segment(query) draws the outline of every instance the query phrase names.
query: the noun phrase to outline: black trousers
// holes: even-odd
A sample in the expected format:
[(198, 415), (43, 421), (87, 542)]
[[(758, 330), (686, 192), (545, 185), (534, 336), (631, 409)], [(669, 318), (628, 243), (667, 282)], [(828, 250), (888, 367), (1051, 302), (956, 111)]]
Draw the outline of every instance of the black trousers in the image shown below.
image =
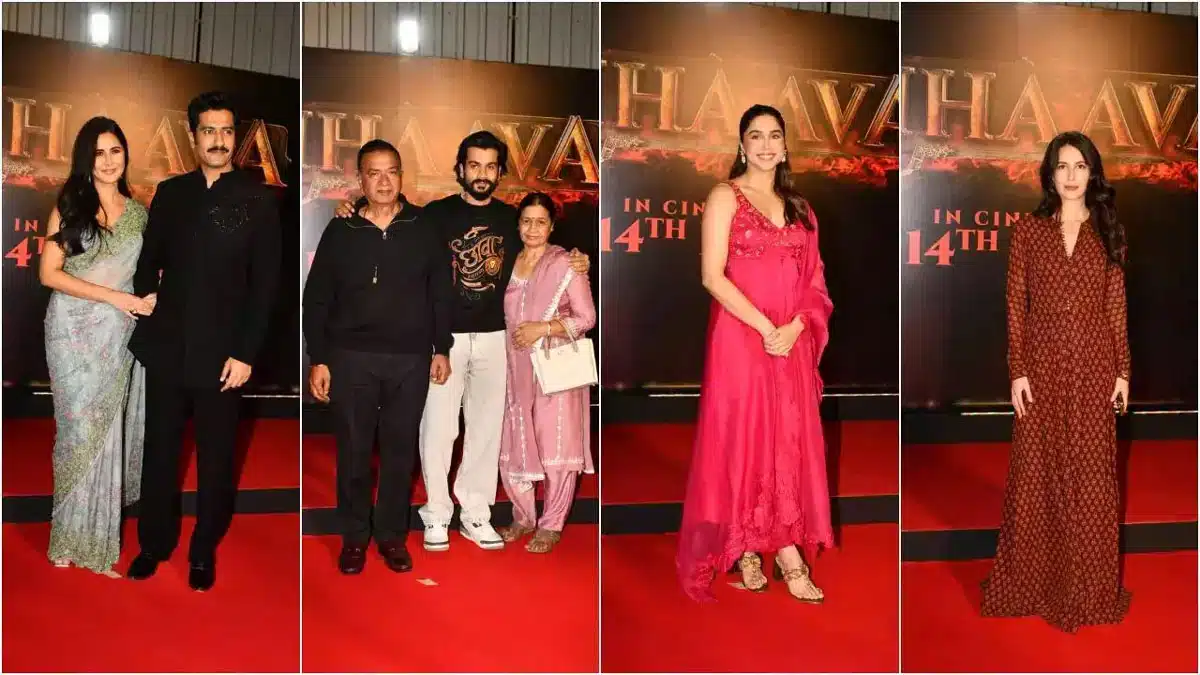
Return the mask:
[(209, 563), (214, 560), (216, 547), (228, 529), (233, 515), (236, 491), (235, 464), (239, 398), (238, 390), (219, 392), (220, 384), (202, 389), (185, 386), (177, 372), (147, 367), (146, 372), (146, 429), (138, 523), (139, 544), (142, 552), (161, 561), (170, 557), (179, 540), (182, 512), (181, 493), (181, 468), (183, 435), (190, 405), (193, 413), (197, 450), (198, 486), (196, 524), (189, 547), (189, 562)]
[[(366, 546), (372, 537), (379, 543), (405, 538), (408, 531), (412, 478), (418, 451), (420, 423), (429, 386), (431, 355), (377, 354), (334, 349), (330, 359), (330, 402), (335, 421), (337, 449), (337, 509), (345, 544)], [(377, 430), (380, 450), (378, 495), (372, 520), (372, 454)]]

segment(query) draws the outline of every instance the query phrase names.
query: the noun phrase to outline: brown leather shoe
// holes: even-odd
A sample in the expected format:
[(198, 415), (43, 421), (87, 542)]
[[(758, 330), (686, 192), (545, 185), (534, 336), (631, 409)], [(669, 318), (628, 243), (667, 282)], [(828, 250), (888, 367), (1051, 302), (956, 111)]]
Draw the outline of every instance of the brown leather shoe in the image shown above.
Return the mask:
[(403, 541), (396, 541), (380, 542), (379, 547), (379, 552), (387, 567), (394, 572), (400, 573), (409, 572), (413, 569), (412, 559), (405, 546)]
[(342, 574), (353, 575), (361, 573), (364, 569), (366, 558), (366, 549), (365, 545), (343, 544), (338, 562), (339, 570)]

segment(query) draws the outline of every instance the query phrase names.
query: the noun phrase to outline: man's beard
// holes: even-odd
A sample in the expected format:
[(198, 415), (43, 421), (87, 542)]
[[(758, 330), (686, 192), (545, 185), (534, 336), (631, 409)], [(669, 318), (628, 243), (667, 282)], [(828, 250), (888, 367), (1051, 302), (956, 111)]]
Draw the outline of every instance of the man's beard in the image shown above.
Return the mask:
[[(472, 198), (482, 201), (490, 197), (494, 192), (498, 186), (498, 182), (494, 182), (483, 179), (477, 180), (469, 183), (460, 178), (459, 183)], [(475, 187), (477, 183), (486, 183), (487, 185), (482, 191)]]

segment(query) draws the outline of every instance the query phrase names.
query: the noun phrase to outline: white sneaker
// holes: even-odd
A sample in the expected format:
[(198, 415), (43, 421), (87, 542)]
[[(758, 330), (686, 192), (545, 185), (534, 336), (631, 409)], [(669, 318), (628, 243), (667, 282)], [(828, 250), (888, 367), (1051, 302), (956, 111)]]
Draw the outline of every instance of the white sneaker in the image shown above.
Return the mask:
[(424, 549), (428, 551), (445, 551), (449, 549), (448, 524), (443, 523), (441, 524), (429, 524), (425, 526), (423, 545)]
[(460, 532), (463, 536), (477, 544), (481, 548), (487, 550), (495, 550), (504, 548), (504, 541), (488, 521), (473, 521), (463, 520), (460, 526)]

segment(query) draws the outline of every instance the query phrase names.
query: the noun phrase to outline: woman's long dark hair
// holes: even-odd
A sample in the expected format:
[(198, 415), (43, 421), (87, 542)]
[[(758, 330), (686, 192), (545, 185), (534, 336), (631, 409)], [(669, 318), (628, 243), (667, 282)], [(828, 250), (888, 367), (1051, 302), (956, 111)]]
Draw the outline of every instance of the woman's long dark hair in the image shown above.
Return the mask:
[(57, 207), (60, 218), (60, 230), (50, 239), (61, 246), (68, 257), (85, 252), (84, 243), (95, 241), (106, 233), (96, 217), (101, 207), (99, 195), (93, 183), (93, 175), (99, 136), (105, 133), (112, 133), (117, 138), (123, 149), (125, 167), (117, 183), (117, 190), (127, 198), (132, 196), (127, 183), (129, 157), (128, 144), (124, 133), (116, 122), (106, 117), (93, 117), (83, 125), (74, 142), (70, 172), (57, 198)]
[[(814, 228), (810, 215), (811, 208), (807, 201), (792, 187), (788, 162), (785, 160), (776, 165), (773, 185), (775, 193), (784, 201), (785, 213), (785, 222), (790, 223), (798, 221), (809, 231)], [(744, 111), (739, 123), (739, 144), (744, 137), (749, 126), (756, 118), (766, 115), (773, 117), (777, 121), (786, 140), (786, 126), (782, 115), (778, 109), (767, 105), (757, 104)], [(746, 173), (748, 166), (748, 159), (744, 152), (739, 152), (730, 170), (729, 179), (732, 180)]]
[(1078, 149), (1089, 168), (1089, 178), (1085, 193), (1085, 204), (1090, 213), (1092, 223), (1100, 237), (1109, 260), (1122, 268), (1126, 262), (1127, 244), (1124, 228), (1118, 220), (1115, 205), (1115, 190), (1107, 180), (1104, 173), (1101, 156), (1092, 140), (1080, 132), (1070, 131), (1059, 134), (1048, 144), (1040, 170), (1040, 178), (1044, 197), (1032, 214), (1041, 217), (1057, 217), (1063, 203), (1055, 188), (1054, 181), (1055, 170), (1061, 149), (1068, 145)]

